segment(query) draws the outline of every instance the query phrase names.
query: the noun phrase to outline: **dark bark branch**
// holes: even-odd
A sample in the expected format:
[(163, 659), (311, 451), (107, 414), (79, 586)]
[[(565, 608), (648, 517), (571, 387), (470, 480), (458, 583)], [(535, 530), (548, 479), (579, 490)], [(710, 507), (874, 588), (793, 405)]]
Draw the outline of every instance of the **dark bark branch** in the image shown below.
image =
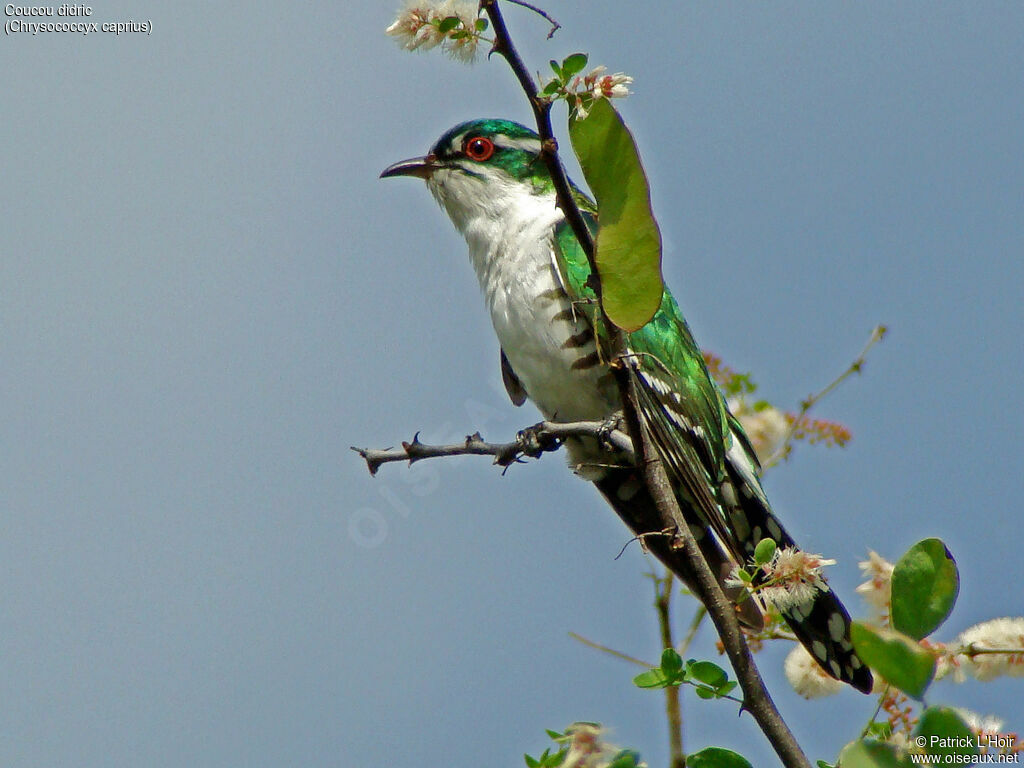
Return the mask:
[(539, 458), (543, 453), (557, 451), (568, 437), (590, 437), (618, 453), (623, 454), (626, 461), (633, 461), (633, 446), (627, 434), (615, 428), (614, 422), (575, 422), (561, 423), (545, 421), (521, 430), (513, 441), (502, 443), (485, 442), (479, 432), (467, 436), (463, 442), (445, 445), (433, 445), (421, 443), (418, 432), (410, 442), (403, 442), (401, 448), (375, 449), (352, 447), (364, 459), (371, 474), (375, 474), (382, 464), (407, 460), (410, 464), (422, 459), (466, 455), (486, 455), (494, 457), (494, 464), (507, 467), (514, 463), (522, 462), (524, 457)]

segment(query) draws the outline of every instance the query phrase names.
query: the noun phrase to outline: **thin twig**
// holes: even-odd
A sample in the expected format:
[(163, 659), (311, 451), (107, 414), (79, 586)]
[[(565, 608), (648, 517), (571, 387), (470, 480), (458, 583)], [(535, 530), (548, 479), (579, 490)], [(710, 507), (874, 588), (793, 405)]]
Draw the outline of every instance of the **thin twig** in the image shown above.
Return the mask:
[[(669, 730), (670, 752), (670, 768), (685, 768), (686, 760), (683, 748), (683, 725), (679, 686), (670, 685), (664, 688), (666, 713)], [(674, 576), (670, 570), (666, 568), (665, 576), (654, 579), (655, 587), (655, 598), (654, 605), (657, 613), (662, 649), (674, 648), (674, 643), (671, 625), (671, 599), (673, 591)]]
[(863, 367), (868, 353), (872, 347), (883, 339), (889, 330), (886, 325), (878, 325), (873, 329), (867, 342), (858, 357), (838, 376), (820, 391), (803, 400), (799, 411), (793, 420), (779, 449), (762, 464), (765, 470), (776, 465), (789, 454), (794, 436), (808, 413), (816, 404), (833, 391), (848, 378), (854, 374), (859, 374)]
[(569, 636), (581, 643), (587, 646), (646, 669), (657, 666), (620, 651), (613, 649), (586, 638), (574, 632), (570, 631)]
[(543, 10), (523, 0), (508, 0), (510, 3), (524, 7), (540, 15), (552, 25), (551, 29), (546, 38), (551, 39), (555, 33), (562, 26), (556, 20)]
[(478, 432), (466, 437), (463, 443), (440, 445), (433, 445), (421, 443), (418, 431), (410, 442), (403, 442), (401, 448), (373, 449), (350, 447), (366, 461), (370, 474), (375, 474), (382, 464), (406, 460), (411, 464), (422, 459), (466, 455), (493, 455), (495, 464), (506, 467), (514, 463), (522, 462), (523, 457), (537, 458), (544, 453), (556, 451), (568, 437), (594, 437), (599, 443), (624, 455), (624, 460), (632, 462), (633, 456), (632, 444), (626, 433), (611, 427), (610, 422), (571, 422), (563, 423), (544, 421), (520, 431), (514, 440), (503, 443), (487, 443)]

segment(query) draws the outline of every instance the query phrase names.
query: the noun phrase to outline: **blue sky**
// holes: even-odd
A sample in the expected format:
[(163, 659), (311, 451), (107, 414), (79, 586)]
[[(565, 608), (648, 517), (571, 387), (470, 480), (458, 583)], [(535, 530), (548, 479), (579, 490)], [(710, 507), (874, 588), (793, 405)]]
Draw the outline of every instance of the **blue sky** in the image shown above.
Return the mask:
[[(667, 754), (661, 699), (629, 684), (635, 669), (574, 643), (570, 630), (647, 659), (659, 655), (644, 558), (634, 546), (616, 561), (627, 533), (590, 487), (570, 475), (557, 455), (501, 475), (481, 459), (385, 468), (374, 480), (348, 446), (449, 439), (476, 430), (503, 440), (538, 416), (510, 405), (500, 387), (497, 349), (462, 242), (418, 181), (376, 179), (388, 163), (423, 152), (449, 126), (475, 116), (530, 117), (512, 76), (500, 59), (462, 66), (435, 54), (406, 54), (384, 36), (392, 3), (253, 4), (240, 13), (207, 4), (109, 3), (93, 7), (93, 21), (152, 20), (152, 35), (6, 35), (0, 44), (6, 86), (0, 132), (0, 426), (0, 625), (0, 762), (8, 766), (520, 764), (520, 754), (544, 748), (544, 729), (595, 719), (657, 766)], [(857, 563), (872, 548), (893, 559), (923, 536), (941, 536), (960, 560), (961, 599), (940, 640), (988, 617), (1024, 614), (1019, 528), (1024, 253), (1022, 7), (1019, 3), (593, 3), (545, 5), (565, 26), (549, 42), (540, 19), (509, 8), (510, 24), (534, 71), (575, 50), (637, 79), (623, 107), (649, 172), (666, 249), (664, 272), (702, 344), (757, 379), (764, 397), (789, 408), (845, 368), (878, 322), (892, 329), (863, 370), (815, 410), (850, 427), (855, 439), (845, 450), (803, 448), (765, 480), (778, 511), (801, 544), (838, 560), (830, 580), (859, 616)], [(780, 671), (785, 648), (769, 648), (758, 658), (780, 707), (813, 759), (830, 759), (872, 713), (874, 702), (851, 692), (810, 704), (789, 691)], [(685, 699), (687, 749), (728, 745), (760, 765), (775, 764), (760, 732), (730, 705)], [(930, 698), (1001, 716), (1020, 732), (1021, 685), (938, 683)], [(714, 654), (706, 629), (693, 653)], [(680, 599), (680, 625), (693, 609)]]

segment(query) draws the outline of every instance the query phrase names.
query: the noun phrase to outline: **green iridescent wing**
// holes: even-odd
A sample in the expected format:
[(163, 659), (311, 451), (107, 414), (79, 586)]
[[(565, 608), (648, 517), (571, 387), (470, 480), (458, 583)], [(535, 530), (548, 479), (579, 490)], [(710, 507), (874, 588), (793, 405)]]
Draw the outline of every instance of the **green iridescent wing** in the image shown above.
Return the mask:
[[(726, 407), (706, 368), (700, 351), (673, 297), (666, 289), (659, 310), (647, 325), (626, 337), (627, 350), (636, 380), (641, 413), (675, 488), (734, 553), (738, 551), (717, 497), (717, 489), (725, 474), (724, 458), (730, 434)], [(592, 286), (588, 283), (590, 268), (586, 256), (567, 223), (562, 222), (555, 229), (555, 260), (565, 289), (577, 308), (590, 322), (609, 357), (608, 334), (603, 324)], [(584, 214), (593, 231), (597, 228), (592, 213), (585, 209)]]

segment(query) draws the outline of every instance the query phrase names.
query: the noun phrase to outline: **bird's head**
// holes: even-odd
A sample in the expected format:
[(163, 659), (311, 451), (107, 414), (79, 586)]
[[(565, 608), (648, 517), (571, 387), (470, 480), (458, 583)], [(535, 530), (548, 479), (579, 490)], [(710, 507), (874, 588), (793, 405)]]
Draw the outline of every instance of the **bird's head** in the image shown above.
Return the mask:
[(540, 156), (541, 141), (535, 132), (518, 123), (499, 119), (483, 119), (465, 122), (447, 131), (433, 146), (427, 155), (398, 162), (385, 169), (380, 177), (411, 176), (423, 178), (433, 194), (460, 228), (476, 215), (494, 217), (503, 215), (507, 208), (526, 198), (550, 197), (554, 192), (546, 166)]

